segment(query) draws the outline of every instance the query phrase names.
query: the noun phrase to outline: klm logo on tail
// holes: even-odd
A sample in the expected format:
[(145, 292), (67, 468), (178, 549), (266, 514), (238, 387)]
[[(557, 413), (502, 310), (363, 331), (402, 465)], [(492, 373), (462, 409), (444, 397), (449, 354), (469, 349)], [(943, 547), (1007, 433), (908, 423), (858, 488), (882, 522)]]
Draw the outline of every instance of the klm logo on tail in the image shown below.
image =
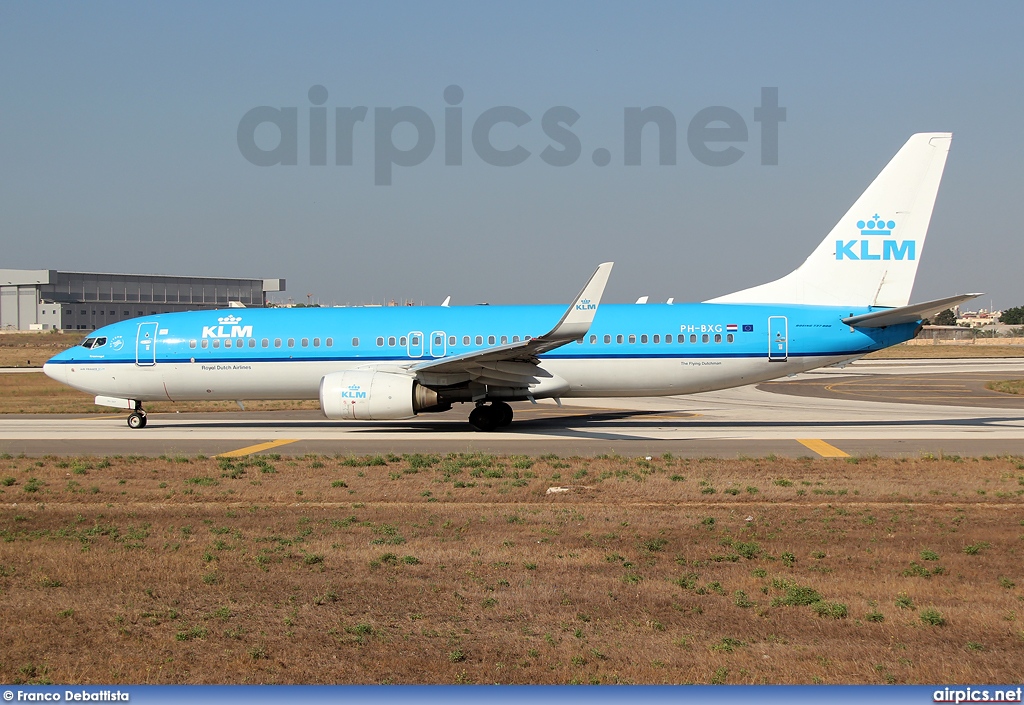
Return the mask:
[(912, 240), (898, 241), (891, 237), (897, 223), (892, 220), (885, 220), (876, 213), (869, 221), (860, 220), (856, 224), (862, 239), (836, 240), (836, 260), (916, 260), (916, 242)]

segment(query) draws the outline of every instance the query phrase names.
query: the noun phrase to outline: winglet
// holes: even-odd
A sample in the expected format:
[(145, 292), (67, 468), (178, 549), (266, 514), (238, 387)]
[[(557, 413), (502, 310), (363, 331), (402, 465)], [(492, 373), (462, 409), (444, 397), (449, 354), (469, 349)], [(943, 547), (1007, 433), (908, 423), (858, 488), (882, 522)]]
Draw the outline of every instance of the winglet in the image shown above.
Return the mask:
[(599, 265), (596, 271), (553, 329), (541, 338), (548, 340), (572, 340), (583, 337), (589, 329), (597, 312), (598, 307), (613, 266), (613, 262), (607, 262)]

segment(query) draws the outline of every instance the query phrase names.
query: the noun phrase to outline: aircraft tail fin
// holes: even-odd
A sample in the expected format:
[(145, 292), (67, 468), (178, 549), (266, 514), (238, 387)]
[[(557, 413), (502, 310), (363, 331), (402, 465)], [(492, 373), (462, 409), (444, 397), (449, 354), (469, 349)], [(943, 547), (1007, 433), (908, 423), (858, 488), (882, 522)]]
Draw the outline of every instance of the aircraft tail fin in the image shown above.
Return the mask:
[(952, 133), (918, 133), (910, 138), (826, 237), (800, 267), (779, 280), (709, 300), (705, 303), (774, 303), (853, 306), (901, 307), (908, 304), (952, 137)]

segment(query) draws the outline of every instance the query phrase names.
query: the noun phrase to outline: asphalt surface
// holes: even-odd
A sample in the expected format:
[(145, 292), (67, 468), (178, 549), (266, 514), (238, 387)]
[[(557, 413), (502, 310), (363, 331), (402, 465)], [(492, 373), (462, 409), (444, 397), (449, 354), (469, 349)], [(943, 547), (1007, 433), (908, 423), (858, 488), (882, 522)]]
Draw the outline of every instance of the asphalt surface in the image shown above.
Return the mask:
[(809, 456), (953, 454), (967, 456), (1010, 454), (1024, 455), (1024, 397), (986, 390), (986, 381), (1024, 378), (1024, 359), (971, 360), (861, 361), (842, 369), (828, 368), (761, 385), (680, 397), (621, 399), (564, 400), (562, 408), (551, 402), (515, 404), (515, 422), (500, 432), (480, 434), (467, 425), (469, 405), (404, 421), (372, 422), (332, 422), (311, 411), (151, 414), (146, 430), (129, 430), (124, 415), (0, 415), (0, 453), (78, 455), (246, 454), (255, 452), (347, 454), (480, 451), (515, 454), (597, 455), (609, 452), (632, 456), (671, 453), (681, 456)]

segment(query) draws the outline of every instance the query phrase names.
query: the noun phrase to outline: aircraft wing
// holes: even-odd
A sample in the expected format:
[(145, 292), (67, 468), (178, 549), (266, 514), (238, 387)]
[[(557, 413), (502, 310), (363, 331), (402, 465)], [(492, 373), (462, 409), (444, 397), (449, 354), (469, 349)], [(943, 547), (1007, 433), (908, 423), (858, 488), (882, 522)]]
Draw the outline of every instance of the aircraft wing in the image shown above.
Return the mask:
[(843, 323), (854, 327), (867, 328), (880, 328), (892, 325), (915, 322), (932, 316), (954, 306), (982, 295), (978, 293), (959, 295), (937, 300), (895, 308), (881, 310), (842, 319)]
[[(518, 381), (528, 370), (536, 374), (537, 356), (571, 342), (584, 337), (588, 331), (595, 316), (614, 263), (608, 262), (600, 265), (574, 301), (569, 306), (554, 328), (539, 337), (448, 357), (421, 362), (408, 367), (409, 371), (418, 373), (425, 372), (445, 374), (450, 373), (468, 373), (474, 377), (486, 368), (488, 377), (505, 367), (510, 384)], [(499, 363), (529, 363), (532, 367), (522, 367)]]

